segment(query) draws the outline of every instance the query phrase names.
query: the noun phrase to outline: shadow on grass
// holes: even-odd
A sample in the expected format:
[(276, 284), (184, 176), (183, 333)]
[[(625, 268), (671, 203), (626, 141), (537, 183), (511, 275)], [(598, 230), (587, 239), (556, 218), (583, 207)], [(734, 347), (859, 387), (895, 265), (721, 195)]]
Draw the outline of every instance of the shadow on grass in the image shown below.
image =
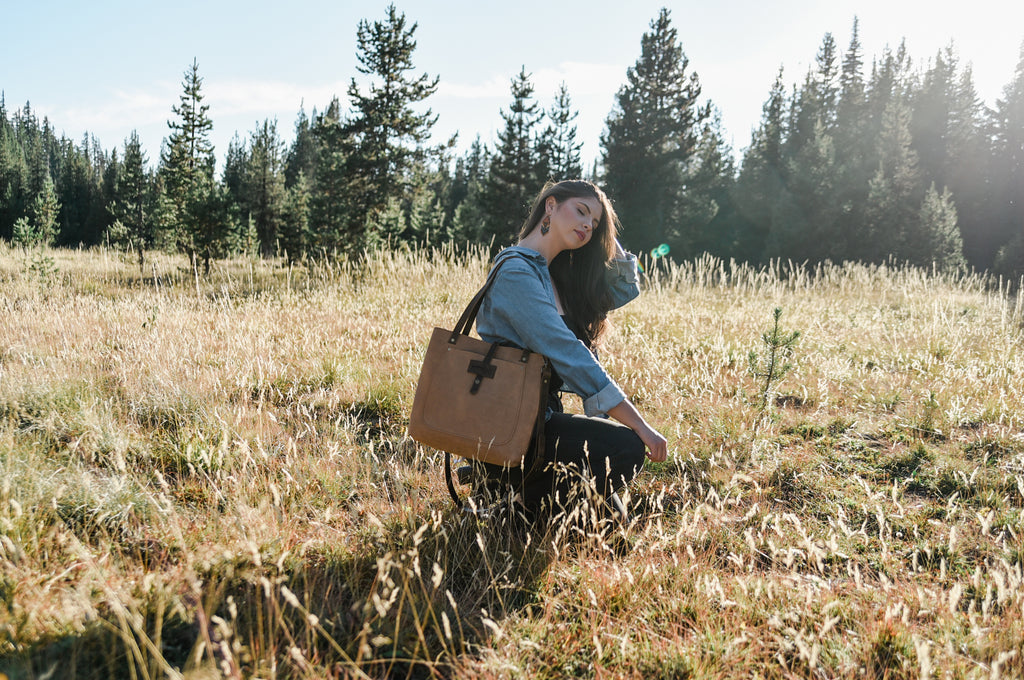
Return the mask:
[[(451, 675), (460, 659), (487, 645), (502, 619), (535, 603), (538, 582), (550, 563), (550, 553), (500, 519), (484, 522), (455, 510), (384, 526), (371, 539), (343, 548), (321, 546), (270, 564), (247, 557), (221, 562), (200, 574), (190, 592), (155, 592), (139, 597), (139, 604), (106, 606), (100, 617), (74, 633), (46, 638), (0, 658), (0, 669), (12, 680), (43, 678), (162, 678), (184, 673), (186, 678), (221, 677), (392, 677), (425, 678)], [(9, 630), (1, 648), (18, 649)]]

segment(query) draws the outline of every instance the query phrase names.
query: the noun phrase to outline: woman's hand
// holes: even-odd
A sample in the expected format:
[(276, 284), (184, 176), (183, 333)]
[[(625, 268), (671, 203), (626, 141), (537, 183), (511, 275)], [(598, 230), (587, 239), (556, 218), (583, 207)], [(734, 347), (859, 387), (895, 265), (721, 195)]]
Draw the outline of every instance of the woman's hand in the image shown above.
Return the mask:
[(615, 240), (615, 253), (614, 257), (621, 260), (626, 258), (626, 254), (623, 248), (617, 238)]
[(667, 439), (648, 424), (632, 404), (628, 400), (624, 400), (608, 411), (609, 415), (630, 428), (640, 437), (647, 449), (647, 457), (653, 462), (664, 462), (667, 458)]
[(644, 422), (644, 427), (639, 430), (635, 430), (648, 449), (646, 456), (653, 462), (664, 462), (667, 458), (667, 441), (665, 437)]

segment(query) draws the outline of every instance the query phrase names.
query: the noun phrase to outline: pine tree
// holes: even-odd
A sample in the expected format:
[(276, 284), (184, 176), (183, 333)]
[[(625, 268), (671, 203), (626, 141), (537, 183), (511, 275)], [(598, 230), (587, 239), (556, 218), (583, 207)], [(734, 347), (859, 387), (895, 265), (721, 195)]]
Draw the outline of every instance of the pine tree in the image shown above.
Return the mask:
[[(211, 258), (227, 252), (232, 231), (228, 219), (228, 204), (226, 196), (216, 195), (217, 187), (213, 178), (215, 159), (209, 137), (213, 125), (207, 113), (210, 106), (203, 103), (202, 80), (199, 76), (198, 64), (195, 59), (183, 79), (180, 105), (171, 109), (178, 118), (168, 122), (171, 133), (161, 158), (161, 170), (165, 190), (170, 201), (171, 213), (169, 217), (176, 231), (179, 244), (195, 262), (202, 258), (204, 271), (208, 273)], [(223, 222), (216, 221), (222, 216)]]
[(166, 190), (164, 177), (159, 170), (149, 174), (150, 193), (149, 202), (151, 209), (151, 220), (154, 239), (154, 248), (165, 252), (178, 252), (180, 248), (180, 242), (178, 230), (178, 223), (177, 208)]
[(47, 181), (53, 181), (50, 165), (49, 148), (49, 142), (52, 137), (52, 131), (45, 117), (41, 124), (32, 112), (28, 103), (26, 103), (16, 120), (16, 135), (25, 158), (26, 169), (25, 180), (25, 188), (26, 210), (35, 196), (42, 192)]
[(224, 167), (222, 175), (222, 182), (232, 202), (237, 208), (243, 221), (247, 220), (250, 209), (247, 195), (246, 178), (249, 162), (249, 150), (247, 145), (236, 131), (229, 143), (225, 157)]
[(449, 196), (453, 189), (453, 179), (448, 169), (452, 163), (449, 158), (443, 158), (436, 169), (423, 164), (417, 168), (412, 178), (413, 190), (409, 193), (408, 208), (409, 239), (421, 244), (437, 246), (451, 242), (456, 237), (454, 216), (449, 210), (450, 200)]
[(996, 226), (988, 239), (988, 244), (995, 244), (999, 249), (995, 265), (996, 271), (1017, 281), (1024, 273), (1024, 47), (1023, 45), (1013, 79), (1005, 88), (992, 113), (992, 123), (994, 151), (993, 159), (994, 197), (993, 221)]
[(389, 4), (385, 21), (360, 21), (357, 32), (357, 71), (371, 79), (364, 89), (353, 78), (347, 92), (355, 113), (347, 125), (348, 137), (353, 147), (347, 158), (347, 171), (351, 179), (349, 242), (343, 244), (347, 251), (356, 252), (376, 242), (379, 236), (370, 230), (375, 217), (392, 201), (401, 199), (407, 188), (407, 175), (415, 165), (429, 160), (439, 152), (426, 146), (437, 117), (429, 110), (417, 114), (413, 108), (436, 91), (439, 78), (422, 74), (416, 78), (406, 74), (415, 68), (412, 62), (417, 24), (407, 27), (405, 15)]
[(829, 259), (841, 259), (846, 246), (845, 235), (837, 232), (837, 214), (835, 202), (836, 183), (835, 150), (833, 140), (826, 130), (824, 122), (819, 119), (810, 135), (785, 163), (785, 189), (781, 191), (772, 206), (771, 228), (766, 243), (765, 254), (767, 258), (783, 258), (798, 261), (820, 262)]
[(958, 226), (957, 211), (953, 203), (952, 195), (946, 188), (940, 193), (933, 182), (924, 194), (914, 231), (908, 240), (907, 259), (912, 263), (924, 267), (934, 266), (943, 271), (949, 271), (963, 268), (965, 264), (962, 238)]
[(684, 195), (683, 212), (685, 221), (696, 226), (695, 234), (691, 249), (693, 253), (709, 252), (717, 256), (729, 257), (735, 252), (738, 238), (736, 208), (733, 200), (736, 176), (732, 150), (724, 140), (719, 116), (716, 111), (705, 125), (694, 155), (693, 170), (690, 174), (688, 192)]
[[(364, 237), (364, 226), (352, 218), (349, 199), (358, 188), (353, 186), (357, 180), (349, 174), (349, 156), (352, 151), (352, 142), (341, 117), (341, 104), (335, 96), (324, 112), (317, 117), (312, 129), (318, 150), (315, 183), (311, 183), (310, 214), (310, 237), (309, 250), (318, 252), (322, 256), (330, 256), (347, 250), (353, 242), (357, 242)], [(350, 230), (358, 230), (353, 234)]]
[(816, 56), (816, 67), (808, 71), (803, 84), (797, 91), (791, 101), (789, 132), (784, 153), (789, 158), (797, 158), (807, 144), (819, 143), (822, 132), (831, 137), (838, 113), (837, 109), (839, 90), (836, 80), (838, 74), (836, 64), (837, 57), (835, 41), (831, 33), (826, 33)]
[(0, 238), (11, 238), (13, 234), (13, 226), (16, 220), (25, 214), (27, 170), (23, 151), (16, 134), (15, 122), (7, 117), (7, 110), (1, 93), (0, 95)]
[[(866, 116), (866, 96), (863, 72), (863, 56), (859, 33), (859, 21), (855, 16), (852, 27), (850, 43), (842, 59), (842, 65), (839, 77), (839, 96), (836, 111), (836, 138), (844, 147), (851, 146)], [(844, 154), (853, 150), (844, 148)]]
[(913, 138), (913, 146), (918, 156), (923, 177), (944, 186), (948, 185), (948, 177), (951, 156), (949, 128), (952, 97), (956, 74), (956, 58), (950, 46), (938, 53), (932, 65), (924, 75), (922, 84), (913, 90), (911, 103), (912, 107), (911, 130)]
[(763, 108), (759, 128), (754, 131), (751, 143), (744, 155), (734, 194), (738, 217), (735, 255), (738, 259), (750, 262), (758, 262), (762, 257), (767, 237), (772, 230), (772, 205), (783, 190), (785, 180), (782, 153), (783, 144), (787, 133), (785, 112), (787, 107), (787, 99), (783, 82), (783, 70), (781, 66)]
[(239, 229), (237, 222), (237, 214), (232, 212), (232, 204), (225, 188), (206, 175), (200, 175), (193, 184), (189, 193), (186, 197), (185, 210), (189, 225), (186, 246), (187, 251), (193, 254), (193, 260), (197, 266), (202, 260), (204, 276), (209, 274), (212, 259), (226, 257), (238, 244)]
[(482, 242), (493, 241), (500, 246), (514, 241), (529, 210), (530, 202), (539, 191), (546, 178), (547, 169), (538, 152), (538, 130), (543, 114), (533, 96), (534, 88), (524, 66), (511, 83), (512, 102), (507, 111), (500, 111), (505, 127), (498, 132), (498, 144), (490, 160), (489, 170), (484, 183), (481, 205), (484, 220), (478, 238)]
[(315, 174), (318, 162), (319, 146), (313, 128), (313, 124), (317, 117), (315, 108), (311, 119), (306, 114), (301, 106), (295, 125), (295, 137), (286, 155), (284, 171), (286, 189), (295, 185), (300, 174), (304, 176), (304, 180), (308, 185), (315, 182)]
[(877, 144), (876, 154), (879, 159), (879, 165), (869, 184), (867, 203), (865, 207), (865, 232), (855, 252), (857, 259), (881, 263), (891, 256), (903, 261), (911, 256), (909, 250), (913, 247), (910, 237), (918, 220), (922, 193), (917, 156), (912, 147), (909, 105), (902, 96), (890, 98)]
[(802, 87), (797, 90), (791, 100), (787, 136), (781, 150), (783, 186), (771, 204), (771, 225), (766, 242), (765, 256), (769, 258), (789, 258), (799, 261), (819, 262), (828, 259), (841, 259), (844, 253), (846, 236), (839, 228), (839, 212), (836, 199), (839, 172), (834, 138), (840, 93), (835, 42), (831, 34), (826, 33), (816, 58), (816, 68), (809, 72)]
[(956, 149), (952, 148), (961, 140), (955, 140), (952, 134), (954, 130), (951, 110), (954, 105), (957, 76), (957, 59), (952, 46), (948, 46), (937, 54), (931, 66), (925, 73), (920, 87), (914, 89), (912, 96), (912, 109), (911, 130), (913, 137), (913, 146), (919, 158), (922, 175), (940, 186), (948, 186), (951, 168), (955, 161)]
[[(988, 145), (984, 135), (981, 114), (982, 106), (974, 88), (970, 68), (958, 72), (958, 60), (952, 44), (938, 53), (912, 96), (914, 111), (911, 123), (914, 149), (919, 156), (923, 181), (943, 188), (942, 192), (932, 191), (925, 198), (925, 204), (937, 204), (949, 188), (951, 202), (955, 200), (961, 212), (971, 214), (963, 223), (963, 232), (969, 240), (974, 261), (982, 267), (990, 264), (979, 259), (977, 231), (985, 232), (987, 221), (978, 219), (990, 200), (991, 186), (986, 186)], [(924, 204), (921, 216), (936, 214)], [(942, 224), (933, 228), (945, 231), (944, 219)], [(959, 262), (950, 262), (949, 266), (963, 264), (961, 255)], [(956, 242), (963, 244), (958, 231)], [(931, 236), (922, 236), (927, 242)], [(955, 209), (953, 221), (957, 222)]]
[(980, 270), (991, 268), (994, 257), (991, 251), (985, 255), (982, 244), (991, 226), (992, 162), (992, 140), (988, 130), (985, 109), (974, 86), (972, 70), (969, 65), (960, 72), (954, 89), (949, 122), (951, 140), (950, 149), (953, 157), (948, 167), (948, 186), (957, 205), (958, 226), (963, 242), (963, 254), (968, 265)]
[(215, 159), (209, 137), (212, 130), (212, 122), (208, 116), (209, 105), (203, 103), (202, 82), (198, 72), (198, 62), (194, 60), (182, 83), (183, 91), (178, 106), (172, 107), (172, 112), (179, 118), (168, 122), (168, 126), (172, 131), (161, 159), (169, 196), (183, 209), (186, 197), (200, 178), (212, 179)]
[(279, 233), (279, 244), (288, 264), (292, 265), (302, 259), (308, 250), (311, 240), (309, 231), (310, 221), (310, 188), (304, 174), (300, 171), (291, 186), (286, 190), (285, 198), (282, 208), (282, 215)]
[(151, 218), (151, 183), (145, 167), (147, 161), (137, 132), (133, 130), (124, 147), (124, 159), (120, 166), (120, 171), (117, 175), (114, 197), (107, 208), (118, 227), (116, 240), (137, 251), (140, 273), (144, 272), (145, 258), (145, 251), (154, 246), (154, 233)]
[(94, 245), (100, 242), (105, 225), (98, 231), (92, 231), (90, 221), (95, 205), (100, 203), (102, 199), (101, 177), (97, 174), (89, 156), (89, 142), (87, 137), (81, 148), (77, 148), (70, 142), (65, 140), (61, 145), (59, 166), (59, 173), (56, 177), (56, 192), (60, 196), (61, 208), (57, 241), (60, 245)]
[(43, 189), (37, 194), (32, 203), (30, 211), (31, 215), (31, 222), (34, 232), (34, 239), (36, 243), (45, 246), (53, 245), (57, 236), (59, 227), (58, 219), (61, 207), (54, 184), (50, 179), (46, 178), (43, 185)]
[[(866, 89), (863, 73), (863, 59), (859, 33), (859, 20), (854, 18), (849, 45), (843, 56), (839, 79), (840, 85), (833, 138), (835, 149), (835, 185), (834, 206), (835, 232), (843, 236), (846, 244), (857, 242), (863, 233), (864, 213), (868, 190), (868, 184), (877, 165), (872, 162), (870, 150), (873, 145), (866, 137), (868, 122), (868, 109)], [(844, 246), (842, 255), (835, 254), (836, 259), (849, 259), (854, 249), (850, 246)]]
[(97, 243), (104, 242), (114, 220), (113, 216), (109, 210), (110, 204), (115, 200), (120, 177), (122, 173), (122, 162), (116, 147), (108, 154), (100, 148), (98, 142), (94, 142), (93, 146), (95, 155), (94, 164), (94, 171), (100, 179), (100, 185), (97, 198), (93, 202), (92, 209), (88, 218), (87, 230), (93, 237)]
[(447, 219), (452, 226), (453, 238), (467, 242), (475, 242), (482, 232), (485, 219), (483, 204), (483, 194), (490, 158), (478, 134), (463, 158), (457, 159), (454, 177), (446, 208)]
[(617, 93), (615, 107), (606, 122), (606, 131), (601, 137), (605, 185), (625, 228), (623, 239), (632, 249), (645, 250), (668, 241), (674, 254), (688, 258), (696, 226), (684, 222), (681, 208), (692, 166), (691, 162), (705, 121), (710, 116), (710, 106), (697, 106), (701, 88), (696, 73), (687, 75), (688, 63), (667, 9), (662, 9), (641, 39), (641, 57), (627, 71), (627, 82)]
[(267, 258), (273, 255), (277, 246), (276, 241), (281, 223), (285, 194), (283, 168), (283, 143), (278, 135), (275, 121), (265, 120), (261, 126), (252, 134), (245, 183), (248, 209), (255, 228), (262, 255)]
[(904, 99), (909, 96), (909, 75), (910, 61), (907, 55), (905, 43), (902, 43), (894, 54), (888, 47), (884, 50), (881, 59), (873, 63), (871, 76), (866, 87), (866, 106), (867, 111), (861, 143), (865, 145), (872, 156), (866, 160), (873, 171), (878, 165), (878, 157), (876, 153), (879, 149), (877, 142), (884, 126), (887, 113), (893, 100), (899, 98)]
[(577, 142), (577, 127), (574, 122), (578, 116), (578, 111), (573, 110), (570, 96), (566, 85), (563, 81), (560, 85), (551, 109), (547, 113), (548, 124), (540, 139), (539, 150), (547, 170), (547, 177), (555, 181), (582, 177), (582, 168), (580, 156), (582, 142)]

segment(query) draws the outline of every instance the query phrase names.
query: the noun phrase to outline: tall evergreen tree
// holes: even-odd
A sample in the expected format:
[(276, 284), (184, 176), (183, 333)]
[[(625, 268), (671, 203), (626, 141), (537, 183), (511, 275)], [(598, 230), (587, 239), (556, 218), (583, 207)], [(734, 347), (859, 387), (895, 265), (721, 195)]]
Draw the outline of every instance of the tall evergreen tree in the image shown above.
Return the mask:
[(457, 160), (451, 190), (446, 208), (449, 221), (453, 226), (453, 237), (461, 241), (472, 242), (482, 233), (485, 220), (483, 201), (483, 194), (490, 158), (478, 134), (466, 154)]
[(187, 249), (194, 254), (194, 262), (202, 261), (204, 276), (209, 274), (211, 261), (216, 258), (226, 257), (238, 246), (239, 230), (237, 215), (225, 188), (208, 176), (203, 175), (198, 178), (188, 197), (186, 208), (189, 223)]
[(981, 245), (991, 222), (992, 162), (992, 141), (988, 130), (985, 109), (974, 86), (972, 70), (968, 64), (959, 74), (953, 91), (948, 124), (950, 139), (949, 149), (952, 157), (948, 163), (946, 179), (957, 207), (958, 227), (963, 243), (963, 251), (967, 264), (979, 270), (989, 269), (994, 261), (990, 252), (985, 259)]
[(543, 113), (533, 96), (534, 88), (524, 66), (511, 83), (512, 101), (507, 111), (500, 111), (505, 127), (498, 132), (498, 144), (490, 160), (489, 172), (486, 177), (481, 204), (484, 220), (479, 237), (480, 241), (494, 240), (497, 246), (513, 242), (529, 210), (530, 202), (546, 179), (547, 168), (540, 156), (538, 148), (538, 130), (542, 120)]
[(850, 41), (847, 49), (842, 58), (842, 63), (839, 79), (839, 91), (836, 115), (837, 141), (841, 141), (844, 147), (853, 145), (852, 139), (857, 137), (857, 133), (866, 115), (866, 97), (863, 70), (863, 56), (859, 33), (859, 20), (855, 17), (853, 22)]
[(27, 102), (15, 119), (15, 134), (24, 155), (26, 168), (25, 179), (25, 190), (26, 208), (33, 198), (42, 191), (47, 180), (52, 181), (52, 175), (45, 141), (49, 134), (49, 125), (45, 118), (41, 125)]
[(93, 145), (94, 153), (94, 172), (100, 179), (100, 185), (98, 195), (92, 206), (88, 220), (87, 231), (97, 243), (103, 242), (115, 218), (109, 211), (110, 204), (115, 200), (122, 171), (122, 162), (116, 147), (108, 154), (100, 148), (98, 142), (94, 141)]
[(113, 240), (118, 241), (137, 252), (140, 273), (144, 271), (146, 250), (153, 247), (155, 236), (151, 219), (151, 202), (152, 198), (150, 177), (146, 169), (147, 160), (142, 148), (138, 132), (133, 130), (129, 138), (125, 141), (124, 156), (116, 181), (114, 196), (108, 205), (108, 209), (115, 222), (116, 228)]
[(102, 199), (101, 177), (97, 173), (90, 159), (88, 138), (81, 148), (77, 148), (70, 142), (65, 140), (61, 145), (59, 171), (56, 177), (56, 190), (60, 198), (61, 210), (57, 243), (61, 245), (94, 245), (100, 242), (105, 226), (98, 231), (92, 231), (90, 221), (94, 208)]
[(232, 203), (236, 206), (244, 222), (248, 218), (249, 208), (247, 195), (246, 176), (249, 163), (249, 148), (236, 131), (229, 143), (225, 157), (224, 167), (222, 175), (222, 182)]
[(682, 212), (692, 159), (705, 121), (710, 114), (710, 107), (697, 105), (701, 90), (697, 73), (687, 74), (688, 63), (667, 9), (662, 9), (641, 39), (641, 57), (627, 71), (627, 82), (617, 93), (615, 107), (606, 122), (606, 130), (601, 137), (605, 185), (624, 224), (623, 240), (634, 249), (645, 250), (667, 241), (678, 256), (689, 257), (695, 236), (695, 225), (686, 223)]
[(14, 120), (8, 118), (5, 103), (0, 93), (0, 238), (11, 238), (15, 221), (25, 215), (27, 171), (23, 149), (18, 139)]
[(783, 189), (785, 180), (783, 166), (782, 148), (787, 132), (787, 119), (785, 115), (787, 100), (783, 79), (783, 70), (781, 66), (763, 108), (759, 126), (753, 133), (751, 144), (745, 152), (734, 192), (734, 198), (738, 213), (737, 218), (734, 256), (743, 261), (756, 262), (762, 258), (767, 237), (772, 230), (772, 205)]
[(313, 126), (317, 116), (314, 108), (312, 118), (306, 115), (304, 108), (301, 107), (295, 125), (295, 137), (286, 155), (284, 166), (285, 185), (288, 189), (295, 185), (301, 173), (304, 177), (304, 181), (308, 184), (315, 181), (315, 173), (318, 162), (319, 146), (314, 131)]
[(213, 177), (215, 161), (212, 145), (209, 138), (213, 126), (208, 114), (209, 105), (203, 103), (202, 80), (199, 76), (198, 63), (194, 60), (183, 80), (179, 105), (171, 108), (178, 118), (167, 122), (171, 132), (161, 158), (161, 172), (171, 209), (170, 217), (177, 233), (179, 244), (189, 254), (193, 261), (202, 260), (205, 273), (209, 271), (211, 259), (226, 254), (230, 246), (232, 230), (228, 215), (228, 198), (220, 193)]
[(802, 86), (795, 92), (790, 104), (788, 134), (782, 149), (782, 173), (784, 186), (773, 201), (771, 209), (771, 226), (767, 238), (765, 255), (770, 258), (791, 258), (798, 261), (818, 261), (841, 258), (846, 235), (839, 230), (840, 213), (836, 201), (838, 167), (834, 138), (841, 89), (838, 77), (836, 42), (830, 33), (826, 33), (816, 57), (816, 67), (808, 73)]
[(352, 149), (347, 158), (349, 175), (352, 183), (349, 241), (343, 245), (352, 253), (374, 243), (379, 235), (369, 231), (374, 219), (391, 201), (400, 200), (408, 187), (408, 174), (416, 165), (430, 160), (437, 151), (426, 146), (437, 117), (429, 109), (419, 114), (413, 109), (436, 91), (439, 79), (423, 74), (413, 78), (407, 73), (413, 70), (412, 54), (416, 46), (414, 38), (417, 23), (407, 26), (406, 17), (391, 4), (387, 9), (387, 17), (382, 21), (360, 21), (357, 32), (357, 71), (370, 78), (369, 84), (362, 88), (353, 78), (347, 93), (353, 105), (353, 115), (347, 126)]
[[(859, 20), (854, 18), (849, 45), (843, 56), (839, 79), (840, 85), (833, 138), (835, 149), (835, 193), (833, 201), (835, 206), (836, 233), (843, 235), (845, 242), (849, 244), (859, 240), (863, 231), (864, 213), (869, 181), (875, 169), (870, 150), (873, 145), (867, 142), (868, 108), (863, 69), (863, 57), (859, 34)], [(842, 255), (834, 254), (837, 259), (847, 259), (853, 256), (851, 247), (845, 247)]]
[(948, 130), (953, 89), (956, 75), (956, 59), (950, 46), (939, 52), (931, 66), (924, 75), (923, 83), (913, 91), (911, 128), (914, 149), (919, 157), (923, 173), (941, 185), (946, 185), (950, 152), (948, 148), (949, 141)]
[(57, 236), (59, 228), (58, 220), (61, 207), (54, 184), (48, 177), (44, 181), (43, 188), (35, 197), (30, 207), (32, 243), (47, 246), (53, 245)]
[(262, 124), (252, 135), (245, 181), (248, 211), (255, 228), (261, 251), (264, 257), (273, 256), (277, 246), (276, 242), (281, 222), (285, 195), (283, 165), (284, 144), (278, 135), (275, 121), (265, 120)]
[(845, 235), (837, 231), (837, 212), (835, 203), (836, 181), (835, 150), (833, 141), (822, 119), (818, 119), (811, 134), (786, 161), (785, 170), (786, 184), (772, 205), (771, 229), (768, 235), (765, 255), (769, 258), (785, 258), (800, 261), (819, 262), (828, 259), (840, 259), (845, 249)]
[(738, 238), (736, 208), (734, 201), (736, 175), (732, 150), (724, 140), (719, 116), (716, 111), (706, 123), (693, 157), (692, 170), (689, 174), (689, 190), (684, 196), (684, 208), (685, 221), (695, 226), (695, 235), (691, 250), (696, 253), (709, 252), (717, 256), (730, 257), (736, 250)]
[(416, 243), (426, 245), (437, 245), (447, 242), (452, 236), (451, 224), (446, 221), (444, 207), (444, 195), (450, 186), (446, 171), (421, 166), (414, 169), (408, 179), (408, 189), (401, 199), (392, 199), (384, 209), (374, 219), (373, 230), (389, 243)]
[[(909, 97), (909, 78), (910, 60), (907, 54), (905, 42), (901, 43), (895, 53), (887, 47), (880, 58), (873, 63), (872, 70), (866, 89), (866, 105), (867, 112), (862, 139), (869, 144), (871, 154), (880, 150), (877, 142), (885, 125), (886, 116), (893, 99)], [(876, 155), (869, 163), (873, 169), (877, 167), (878, 159)]]
[[(363, 237), (362, 225), (352, 219), (349, 198), (355, 190), (353, 186), (355, 180), (348, 172), (352, 143), (341, 117), (341, 102), (335, 97), (313, 125), (312, 132), (317, 144), (317, 163), (309, 206), (310, 232), (309, 251), (315, 251), (320, 256), (328, 256), (348, 250), (353, 242), (359, 242)], [(350, 234), (350, 228), (360, 227), (359, 233)]]
[(933, 181), (924, 195), (917, 219), (911, 226), (912, 232), (908, 235), (905, 253), (906, 260), (921, 267), (934, 266), (944, 271), (948, 271), (962, 268), (965, 263), (962, 238), (958, 226), (957, 212), (952, 199), (952, 194), (945, 188), (940, 194)]
[(1024, 47), (1023, 45), (1013, 79), (1005, 88), (992, 113), (992, 123), (994, 150), (993, 161), (993, 177), (995, 181), (993, 218), (995, 226), (988, 243), (1003, 244), (996, 258), (996, 271), (1017, 280), (1024, 275)]
[(546, 162), (548, 178), (557, 181), (582, 177), (582, 168), (580, 154), (583, 142), (577, 142), (577, 127), (574, 123), (578, 116), (578, 111), (573, 109), (567, 86), (563, 81), (560, 85), (551, 109), (547, 113), (548, 124), (541, 137), (540, 152)]
[(303, 174), (300, 170), (291, 186), (286, 189), (284, 202), (282, 208), (282, 217), (279, 232), (279, 245), (289, 266), (299, 261), (304, 257), (311, 244), (311, 237), (309, 232), (310, 222), (310, 186)]
[(831, 33), (826, 33), (816, 56), (815, 67), (808, 71), (803, 84), (797, 91), (791, 101), (789, 132), (787, 137), (785, 154), (790, 158), (795, 158), (800, 155), (806, 145), (818, 143), (822, 133), (831, 136), (836, 121), (839, 92), (836, 43)]
[(911, 113), (909, 103), (905, 96), (895, 96), (890, 101), (883, 120), (882, 132), (877, 142), (878, 168), (869, 183), (869, 190), (865, 212), (866, 232), (860, 246), (865, 249), (858, 258), (878, 262), (892, 256), (899, 261), (921, 262), (918, 251), (921, 247), (922, 230), (919, 228), (923, 190), (917, 155), (912, 146), (912, 136), (910, 127)]
[(168, 127), (172, 130), (161, 159), (162, 173), (165, 177), (167, 194), (178, 204), (182, 213), (188, 195), (200, 178), (212, 179), (215, 160), (212, 145), (209, 138), (213, 125), (208, 115), (209, 105), (203, 103), (202, 80), (199, 76), (198, 63), (194, 59), (182, 82), (183, 92), (178, 106), (172, 107), (172, 112), (179, 118), (168, 122)]

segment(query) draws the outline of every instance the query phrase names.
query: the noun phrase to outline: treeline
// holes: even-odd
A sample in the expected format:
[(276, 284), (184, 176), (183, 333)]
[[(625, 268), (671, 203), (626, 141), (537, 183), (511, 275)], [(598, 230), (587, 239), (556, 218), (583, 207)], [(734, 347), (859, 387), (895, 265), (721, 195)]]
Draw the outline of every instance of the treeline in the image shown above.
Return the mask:
[(525, 66), (511, 82), (510, 103), (499, 112), (504, 124), (493, 147), (476, 138), (465, 154), (454, 154), (455, 139), (431, 143), (435, 115), (427, 106), (439, 78), (415, 73), (415, 27), (392, 5), (381, 21), (362, 20), (357, 27), (357, 77), (351, 79), (345, 103), (336, 97), (320, 112), (298, 112), (292, 143), (286, 145), (273, 119), (229, 143), (219, 179), (209, 135), (213, 127), (196, 61), (187, 70), (160, 155), (151, 164), (134, 131), (121, 148), (107, 152), (88, 134), (78, 144), (56, 135), (49, 121), (38, 119), (29, 106), (10, 112), (0, 98), (0, 236), (22, 246), (115, 244), (138, 253), (140, 267), (147, 249), (185, 251), (205, 269), (213, 259), (244, 251), (295, 260), (357, 254), (385, 244), (489, 243), (495, 248), (512, 242), (533, 197), (545, 180), (586, 176), (602, 184), (619, 210), (625, 245), (641, 253), (666, 244), (679, 260), (704, 253), (755, 263), (781, 257), (798, 261), (905, 261), (924, 266), (983, 268), (1014, 277), (1024, 274), (1024, 50), (1012, 81), (992, 108), (982, 105), (970, 73), (951, 45), (917, 68), (903, 45), (865, 63), (856, 21), (845, 53), (827, 33), (803, 84), (786, 91), (781, 69), (763, 107), (762, 118), (738, 164), (725, 140), (714, 104), (702, 98), (699, 76), (689, 65), (668, 11), (662, 10), (641, 39), (640, 57), (628, 71), (602, 133), (600, 158), (593, 168), (582, 168), (573, 103), (565, 84), (541, 103)]

